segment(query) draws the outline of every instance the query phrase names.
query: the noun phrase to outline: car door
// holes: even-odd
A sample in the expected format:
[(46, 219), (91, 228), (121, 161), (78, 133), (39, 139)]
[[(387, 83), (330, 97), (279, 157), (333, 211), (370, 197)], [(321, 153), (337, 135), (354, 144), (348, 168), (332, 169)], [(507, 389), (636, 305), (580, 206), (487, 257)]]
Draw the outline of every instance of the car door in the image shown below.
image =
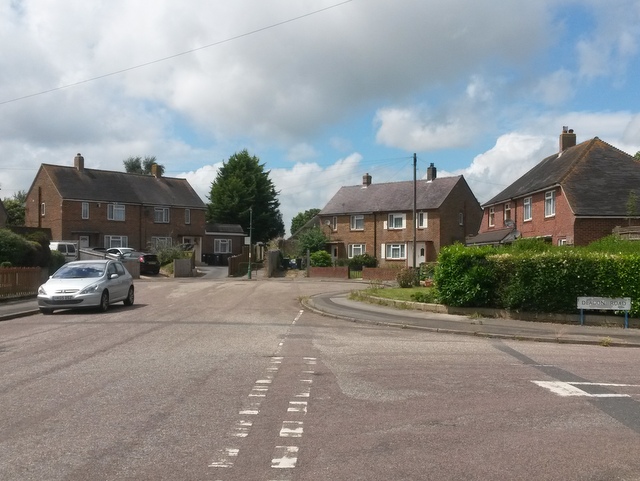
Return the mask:
[[(110, 299), (113, 301), (121, 300), (126, 296), (128, 288), (128, 282), (127, 277), (124, 272), (124, 268), (120, 263), (120, 269), (118, 269), (118, 262), (110, 262), (108, 268)], [(111, 278), (112, 274), (117, 274), (117, 277)]]

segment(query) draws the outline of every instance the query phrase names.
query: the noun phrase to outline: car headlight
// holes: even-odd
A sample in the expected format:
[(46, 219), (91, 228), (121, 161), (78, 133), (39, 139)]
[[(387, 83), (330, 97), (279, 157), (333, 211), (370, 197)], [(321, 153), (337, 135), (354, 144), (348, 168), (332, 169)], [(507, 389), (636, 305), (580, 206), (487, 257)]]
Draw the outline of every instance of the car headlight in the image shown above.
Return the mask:
[(88, 294), (97, 292), (99, 290), (100, 284), (98, 283), (96, 283), (82, 289), (79, 293), (80, 295), (84, 294)]
[(38, 295), (47, 295), (46, 290), (45, 292), (44, 286), (41, 285), (38, 289)]

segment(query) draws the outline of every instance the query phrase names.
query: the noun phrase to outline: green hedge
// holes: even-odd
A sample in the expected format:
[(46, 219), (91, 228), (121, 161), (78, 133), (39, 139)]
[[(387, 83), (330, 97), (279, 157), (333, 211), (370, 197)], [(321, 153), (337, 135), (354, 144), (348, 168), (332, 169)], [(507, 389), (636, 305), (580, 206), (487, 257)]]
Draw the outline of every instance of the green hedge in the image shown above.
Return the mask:
[(512, 249), (487, 247), (468, 248), (458, 244), (441, 249), (434, 277), (438, 297), (442, 303), (453, 306), (502, 308), (535, 312), (575, 313), (577, 297), (582, 296), (617, 297), (630, 297), (632, 302), (631, 316), (640, 317), (640, 252), (622, 249), (623, 253), (600, 252), (595, 249), (569, 248), (553, 248), (545, 250)]

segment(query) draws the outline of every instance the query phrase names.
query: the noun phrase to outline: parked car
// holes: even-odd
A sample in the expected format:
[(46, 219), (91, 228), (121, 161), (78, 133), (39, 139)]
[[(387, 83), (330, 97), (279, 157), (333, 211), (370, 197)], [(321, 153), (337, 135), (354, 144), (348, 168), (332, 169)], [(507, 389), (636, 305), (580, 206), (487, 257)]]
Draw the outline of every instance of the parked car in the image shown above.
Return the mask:
[(111, 254), (119, 259), (120, 258), (126, 253), (135, 251), (135, 249), (126, 247), (121, 247), (117, 248), (112, 248), (106, 249), (107, 254)]
[(122, 262), (129, 262), (135, 260), (135, 258), (138, 258), (140, 265), (140, 274), (146, 274), (144, 273), (156, 275), (160, 272), (160, 262), (156, 254), (146, 253), (134, 251), (124, 253), (121, 257)]
[(49, 245), (50, 250), (52, 251), (56, 250), (63, 254), (65, 258), (65, 262), (77, 260), (78, 256), (78, 251), (77, 246), (74, 242), (56, 241), (52, 241)]
[(111, 303), (122, 302), (127, 306), (131, 306), (134, 302), (134, 287), (132, 277), (120, 261), (112, 259), (75, 261), (64, 264), (38, 289), (37, 300), (40, 311), (44, 314), (50, 314), (59, 309), (97, 308), (101, 311), (106, 311)]

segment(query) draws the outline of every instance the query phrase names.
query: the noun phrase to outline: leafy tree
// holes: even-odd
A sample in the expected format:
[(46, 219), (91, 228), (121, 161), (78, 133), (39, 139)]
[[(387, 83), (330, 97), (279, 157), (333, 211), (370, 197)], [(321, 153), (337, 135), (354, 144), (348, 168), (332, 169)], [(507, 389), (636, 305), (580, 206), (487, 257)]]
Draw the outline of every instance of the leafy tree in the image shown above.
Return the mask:
[(316, 267), (329, 267), (332, 265), (332, 261), (331, 256), (328, 252), (324, 251), (317, 251), (310, 255), (310, 262), (311, 266)]
[(634, 157), (639, 160), (640, 160), (640, 151), (636, 152), (636, 153)]
[(325, 249), (328, 239), (320, 227), (314, 227), (302, 232), (298, 238), (298, 250), (300, 255), (306, 255), (307, 250), (312, 253)]
[[(637, 216), (638, 206), (638, 197), (636, 192), (632, 190), (629, 193), (628, 198), (626, 204), (626, 211), (629, 225), (631, 225), (632, 219)], [(640, 152), (637, 154), (636, 155), (640, 154)]]
[(8, 216), (7, 221), (8, 226), (25, 226), (25, 206), (27, 194), (26, 191), (19, 191), (14, 194), (13, 198), (6, 198), (2, 201)]
[(320, 212), (321, 209), (313, 208), (299, 213), (295, 216), (293, 218), (291, 222), (291, 226), (290, 231), (292, 235), (299, 231), (304, 225)]
[(154, 164), (157, 165), (158, 172), (162, 177), (165, 169), (163, 165), (157, 164), (156, 157), (154, 156), (145, 156), (143, 160), (140, 156), (136, 157), (130, 157), (123, 161), (124, 166), (127, 173), (131, 173), (147, 175), (152, 175), (152, 167)]
[(251, 226), (252, 241), (257, 242), (267, 242), (275, 238), (284, 236), (285, 231), (281, 213), (279, 209), (280, 204), (277, 198), (278, 193), (269, 177), (269, 171), (264, 171), (264, 164), (260, 164), (259, 159), (250, 155), (246, 149), (232, 155), (219, 170), (216, 179), (212, 182), (209, 200), (207, 216), (208, 221), (213, 222), (232, 224), (240, 224), (248, 234)]

